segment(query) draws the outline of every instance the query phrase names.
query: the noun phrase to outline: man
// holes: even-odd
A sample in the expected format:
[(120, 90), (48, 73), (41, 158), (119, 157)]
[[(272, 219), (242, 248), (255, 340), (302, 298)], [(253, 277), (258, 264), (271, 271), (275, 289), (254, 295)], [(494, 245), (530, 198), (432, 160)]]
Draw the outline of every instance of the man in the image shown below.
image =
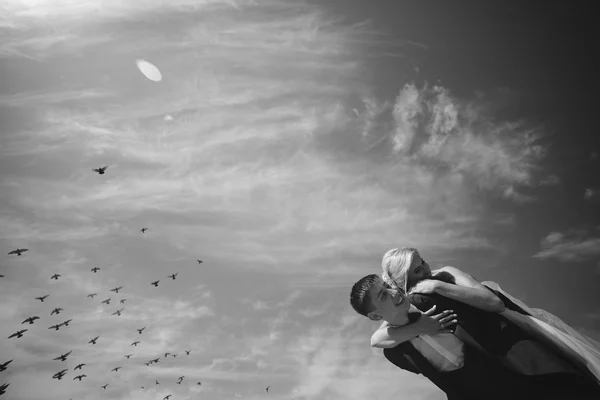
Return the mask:
[[(538, 398), (551, 399), (565, 398), (563, 393), (557, 393), (554, 388), (546, 388), (545, 382), (537, 382), (533, 379), (515, 373), (504, 366), (497, 360), (490, 357), (469, 341), (464, 342), (446, 332), (440, 334), (436, 334), (423, 341), (423, 335), (401, 343), (394, 347), (383, 349), (386, 358), (400, 368), (418, 374), (422, 374), (447, 394), (448, 400), (510, 399), (510, 400)], [(431, 318), (417, 309), (398, 291), (392, 288), (382, 280), (380, 276), (373, 274), (364, 277), (354, 284), (351, 293), (351, 305), (358, 313), (378, 322), (385, 320), (393, 326), (401, 326), (410, 323), (425, 323), (424, 318), (435, 319), (444, 331), (455, 322), (454, 316), (449, 309)], [(577, 391), (577, 397), (593, 399), (597, 397)], [(449, 336), (455, 341), (447, 341)]]

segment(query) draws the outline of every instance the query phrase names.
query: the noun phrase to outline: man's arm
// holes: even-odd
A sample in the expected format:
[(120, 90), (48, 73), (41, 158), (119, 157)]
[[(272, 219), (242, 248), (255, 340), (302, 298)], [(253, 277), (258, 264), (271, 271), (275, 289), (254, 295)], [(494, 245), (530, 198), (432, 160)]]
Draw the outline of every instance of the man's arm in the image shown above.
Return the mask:
[(485, 311), (499, 313), (505, 311), (505, 306), (501, 299), (472, 277), (457, 268), (447, 266), (442, 269), (450, 273), (454, 276), (456, 284), (450, 284), (439, 280), (436, 285), (435, 292), (443, 296), (469, 305)]

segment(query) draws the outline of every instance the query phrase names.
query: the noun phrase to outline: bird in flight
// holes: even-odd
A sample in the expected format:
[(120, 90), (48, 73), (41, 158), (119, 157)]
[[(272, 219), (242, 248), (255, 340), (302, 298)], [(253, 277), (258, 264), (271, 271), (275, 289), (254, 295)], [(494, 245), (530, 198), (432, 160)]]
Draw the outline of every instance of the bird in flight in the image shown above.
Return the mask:
[(267, 386), (265, 390), (266, 390), (267, 394), (268, 393), (270, 386), (271, 385)]
[(186, 353), (186, 355), (189, 355), (191, 351), (192, 350), (184, 350)]
[(97, 273), (100, 269), (99, 267), (95, 267), (90, 270), (94, 273)]
[(103, 166), (105, 167), (102, 167), (98, 168), (92, 170), (95, 172), (96, 172), (101, 175), (105, 173), (105, 172), (108, 167), (109, 166)]
[(134, 354), (130, 354), (128, 355), (123, 356), (126, 357), (128, 359)]
[(152, 282), (151, 281), (151, 285), (155, 285), (153, 286), (158, 287), (159, 280), (156, 281)]
[(141, 334), (142, 334), (142, 333), (146, 328), (147, 327), (142, 327), (144, 328), (137, 329), (138, 333)]
[(92, 294), (88, 294), (87, 297), (94, 299), (92, 298), (97, 295), (96, 293), (90, 293)]
[(125, 303), (127, 299), (121, 299), (120, 302), (122, 304), (124, 304)]
[(54, 374), (52, 378), (55, 379), (61, 380), (65, 374), (68, 369), (64, 369), (60, 371), (59, 372)]
[(79, 375), (74, 378), (73, 379), (73, 380), (78, 379), (79, 379), (80, 383), (82, 378), (88, 376), (84, 374), (81, 375)]
[(29, 323), (29, 324), (33, 324), (35, 320), (40, 319), (40, 317), (36, 316), (32, 316), (34, 317), (30, 317), (26, 319), (22, 322), (22, 324)]
[(175, 280), (177, 275), (179, 274), (177, 273), (175, 273), (166, 277), (171, 278), (174, 280)]
[(24, 335), (22, 334), (28, 330), (29, 329), (23, 329), (25, 330), (20, 330), (15, 333), (14, 333), (7, 338), (10, 338), (15, 337), (20, 338)]
[(198, 264), (200, 264), (204, 262), (201, 260), (197, 260)]
[(7, 383), (0, 385), (0, 395), (1, 395), (6, 393), (6, 390), (10, 384), (11, 383)]
[(143, 233), (144, 233), (149, 229), (147, 228), (142, 228), (140, 231)]
[(100, 303), (104, 303), (108, 305), (109, 305), (112, 298), (109, 298), (105, 300)]
[(141, 342), (138, 341), (133, 342), (130, 346), (132, 346), (132, 345), (137, 347), (137, 345)]
[(169, 398), (173, 395), (170, 394), (166, 396), (162, 399), (165, 400), (169, 400)]
[(114, 313), (110, 314), (112, 315), (115, 315), (120, 316), (122, 312), (125, 309), (123, 308), (121, 309), (116, 310)]
[(157, 358), (149, 361), (152, 363), (158, 363), (160, 360), (160, 358)]
[(50, 315), (57, 314), (57, 315), (60, 314), (61, 310), (62, 311), (64, 310), (61, 308), (57, 308), (53, 309)]
[(159, 385), (160, 384), (156, 379), (155, 381), (155, 385)]
[(87, 364), (82, 363), (80, 364), (79, 364), (73, 369), (75, 370), (80, 369)]
[(96, 337), (92, 339), (87, 343), (92, 343), (90, 344), (95, 345), (99, 337), (100, 336), (96, 336)]
[(0, 278), (4, 278), (6, 276), (1, 274), (0, 273)]
[(101, 387), (101, 388), (106, 389), (109, 385), (110, 384), (106, 384), (102, 386)]
[(17, 254), (17, 256), (21, 256), (22, 254), (23, 253), (29, 251), (28, 249), (16, 249), (11, 251), (7, 254), (10, 255)]
[(69, 326), (69, 324), (72, 320), (73, 319), (68, 319), (70, 320), (67, 320), (63, 322), (58, 326), (60, 326), (64, 325), (65, 326)]
[(34, 298), (37, 299), (41, 301), (42, 302), (44, 302), (44, 298), (45, 300), (48, 296), (49, 298), (49, 295), (47, 295), (43, 296)]
[(167, 353), (169, 352), (165, 353), (164, 357), (165, 355), (165, 358), (169, 357), (167, 356), (171, 354), (172, 353)]
[(198, 383), (197, 381), (197, 385), (201, 385), (201, 384), (200, 380)]
[(120, 287), (117, 287), (113, 289), (109, 290), (114, 292), (117, 293), (118, 293), (120, 289), (124, 288), (122, 286), (118, 286)]
[(61, 325), (62, 324), (57, 324), (52, 326), (51, 326), (47, 329), (54, 329), (58, 331)]
[(4, 363), (0, 364), (0, 372), (6, 370), (8, 365), (13, 361), (12, 359)]
[(173, 358), (177, 357), (177, 354), (173, 354), (171, 355)]
[(71, 354), (72, 351), (70, 351), (66, 353), (62, 355), (60, 355), (59, 357), (52, 359), (55, 360), (66, 361), (67, 357)]
[(51, 279), (59, 280), (57, 279), (62, 275), (58, 274), (55, 274), (51, 276)]
[(122, 368), (123, 367), (116, 367), (112, 369), (111, 372), (113, 371), (118, 372), (118, 370)]

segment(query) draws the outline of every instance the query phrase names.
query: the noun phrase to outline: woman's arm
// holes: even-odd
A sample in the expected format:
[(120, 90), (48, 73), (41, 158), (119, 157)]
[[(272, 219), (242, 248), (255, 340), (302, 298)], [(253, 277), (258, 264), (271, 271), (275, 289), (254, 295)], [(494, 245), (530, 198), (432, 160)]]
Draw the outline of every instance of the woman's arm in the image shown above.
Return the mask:
[(436, 306), (434, 306), (422, 314), (418, 320), (412, 323), (398, 327), (390, 327), (388, 322), (384, 321), (376, 332), (371, 336), (371, 346), (379, 348), (391, 348), (400, 344), (417, 336), (427, 334), (450, 333), (454, 332), (449, 327), (457, 323), (456, 316), (453, 310), (446, 310), (434, 315)]
[(422, 334), (422, 330), (419, 326), (417, 322), (399, 327), (389, 327), (389, 323), (384, 322), (376, 332), (375, 331), (371, 338), (371, 346), (378, 348), (391, 348), (396, 346), (421, 334)]
[(453, 275), (456, 283), (455, 285), (440, 281), (436, 282), (435, 292), (443, 296), (475, 307), (484, 311), (499, 313), (505, 311), (505, 306), (501, 299), (476, 280), (471, 276), (456, 268), (448, 266), (442, 269)]

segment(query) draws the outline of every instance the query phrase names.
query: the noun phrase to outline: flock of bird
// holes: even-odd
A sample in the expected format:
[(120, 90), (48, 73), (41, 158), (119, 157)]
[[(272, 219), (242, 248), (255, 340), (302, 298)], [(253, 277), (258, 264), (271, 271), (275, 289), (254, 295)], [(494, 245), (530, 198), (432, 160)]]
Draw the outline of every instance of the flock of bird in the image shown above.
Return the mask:
[[(84, 372), (85, 363), (78, 363), (72, 370), (81, 372), (72, 378), (81, 382), (87, 376)], [(52, 377), (53, 379), (62, 380), (67, 374), (70, 368), (64, 368), (56, 372)], [(37, 314), (26, 318), (22, 321), (21, 325), (25, 324), (32, 325), (41, 319)], [(53, 325), (47, 328), (58, 331), (61, 327), (68, 327), (70, 322), (74, 319), (68, 319), (62, 322)], [(68, 358), (72, 354), (72, 350), (53, 358), (54, 361), (67, 362)], [(18, 339), (24, 336), (28, 329), (21, 329), (7, 337), (10, 339)], [(19, 248), (9, 252), (8, 255), (13, 255), (20, 256), (29, 250), (25, 248)], [(0, 362), (0, 372), (7, 370), (13, 361), (12, 359), (4, 362)], [(163, 356), (162, 355), (143, 363), (148, 367), (153, 364), (158, 363)], [(50, 315), (59, 315), (64, 308), (56, 307), (51, 310)], [(10, 383), (5, 383), (0, 386), (0, 395), (5, 394)], [(50, 293), (34, 298), (42, 303), (50, 296)], [(100, 336), (97, 336), (86, 342), (92, 346), (96, 345)], [(120, 316), (126, 308), (119, 308), (110, 315)], [(112, 297), (108, 297), (99, 304), (111, 305)], [(122, 285), (109, 290), (117, 294), (123, 289)], [(172, 357), (176, 358), (178, 354), (174, 353), (166, 352), (164, 358)], [(63, 275), (56, 273), (49, 278), (57, 281)], [(142, 335), (147, 326), (136, 329), (138, 335)], [(186, 376), (180, 376), (175, 383), (181, 385)], [(98, 266), (91, 269), (91, 273), (96, 274), (101, 270)], [(178, 271), (166, 277), (175, 280), (178, 275)], [(86, 296), (92, 300), (99, 293), (90, 293)], [(149, 283), (154, 287), (158, 287), (160, 279)], [(135, 340), (129, 345), (136, 347), (142, 342)], [(103, 174), (107, 167), (103, 167), (96, 170), (99, 174)], [(109, 387), (110, 383), (106, 383), (98, 388), (105, 390)], [(117, 366), (110, 371), (112, 372), (118, 372), (123, 366)], [(160, 385), (159, 379), (154, 379), (152, 386)], [(119, 304), (125, 304), (128, 299), (124, 298), (119, 300)], [(128, 360), (135, 354), (131, 353), (123, 356)], [(190, 355), (192, 349), (185, 350), (186, 357)], [(163, 400), (170, 400), (172, 393), (163, 398)], [(149, 229), (147, 228), (141, 228), (142, 235)], [(197, 380), (196, 386), (200, 386), (202, 382)], [(266, 386), (265, 390), (268, 394), (270, 386)], [(197, 260), (198, 264), (202, 264), (203, 260)], [(147, 389), (145, 386), (141, 386), (141, 390)], [(0, 275), (0, 278), (4, 278), (4, 275)]]

